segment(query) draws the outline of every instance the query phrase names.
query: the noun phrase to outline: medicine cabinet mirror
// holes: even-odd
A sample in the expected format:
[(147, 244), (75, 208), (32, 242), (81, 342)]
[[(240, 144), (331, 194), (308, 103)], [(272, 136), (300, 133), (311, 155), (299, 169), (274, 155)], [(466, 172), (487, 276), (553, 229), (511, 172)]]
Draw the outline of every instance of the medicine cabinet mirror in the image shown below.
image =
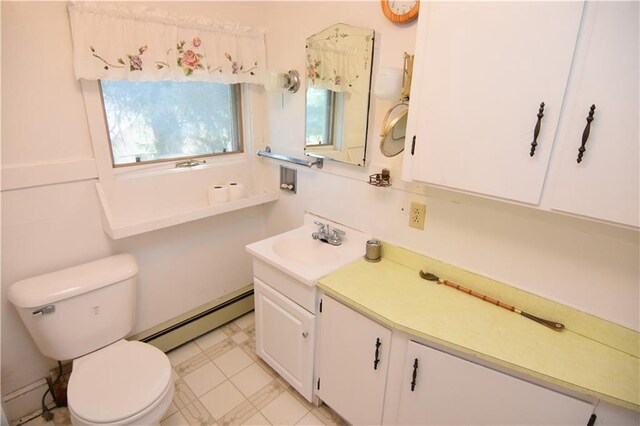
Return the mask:
[(344, 24), (336, 24), (306, 39), (306, 109), (305, 154), (312, 156), (317, 156), (364, 167), (365, 162), (374, 40), (374, 30), (356, 27)]

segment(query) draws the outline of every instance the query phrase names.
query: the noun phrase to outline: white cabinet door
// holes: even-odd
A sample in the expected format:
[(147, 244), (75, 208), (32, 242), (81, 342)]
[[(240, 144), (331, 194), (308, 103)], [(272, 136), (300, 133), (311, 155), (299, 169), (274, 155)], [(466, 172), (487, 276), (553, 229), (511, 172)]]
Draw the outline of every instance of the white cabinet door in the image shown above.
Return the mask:
[[(640, 30), (639, 26), (640, 4), (636, 2), (590, 2), (586, 5), (583, 27), (574, 62), (574, 69), (568, 89), (565, 110), (558, 134), (559, 156), (554, 162), (554, 173), (551, 177), (551, 207), (558, 210), (639, 227), (640, 186), (639, 91), (639, 74)], [(582, 161), (578, 163), (577, 158), (588, 113), (592, 104), (596, 107)]]
[[(593, 411), (593, 407), (589, 404), (445, 353), (414, 342), (409, 342), (406, 355), (404, 373), (405, 381), (401, 393), (397, 424), (435, 425), (586, 425)], [(414, 366), (417, 362), (414, 387), (412, 386)]]
[(311, 402), (313, 395), (313, 363), (315, 332), (314, 334), (315, 316), (310, 313), (273, 289), (254, 276), (256, 331), (256, 353), (264, 360), (302, 395)]
[(365, 425), (381, 424), (386, 378), (388, 366), (391, 331), (325, 295), (322, 299), (322, 308), (320, 314), (320, 336), (318, 350), (318, 373), (319, 387), (316, 393), (323, 401), (352, 424)]
[[(419, 80), (418, 104), (412, 102), (409, 114), (409, 128), (416, 131), (415, 152), (410, 166), (413, 179), (431, 184), (533, 204), (539, 201), (560, 113), (579, 28), (583, 2), (483, 2), (429, 2), (419, 19), (419, 38), (416, 45), (416, 63), (423, 64), (422, 69), (414, 69), (414, 80)], [(530, 155), (539, 107), (543, 101), (545, 106), (535, 153)]]

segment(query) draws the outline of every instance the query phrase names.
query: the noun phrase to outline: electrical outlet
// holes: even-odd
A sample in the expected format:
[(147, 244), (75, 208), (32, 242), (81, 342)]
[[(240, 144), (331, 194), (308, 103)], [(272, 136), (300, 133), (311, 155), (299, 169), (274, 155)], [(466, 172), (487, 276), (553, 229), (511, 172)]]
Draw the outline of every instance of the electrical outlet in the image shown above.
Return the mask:
[(425, 223), (426, 209), (426, 205), (422, 203), (412, 202), (411, 203), (409, 219), (409, 226), (417, 229), (424, 230)]

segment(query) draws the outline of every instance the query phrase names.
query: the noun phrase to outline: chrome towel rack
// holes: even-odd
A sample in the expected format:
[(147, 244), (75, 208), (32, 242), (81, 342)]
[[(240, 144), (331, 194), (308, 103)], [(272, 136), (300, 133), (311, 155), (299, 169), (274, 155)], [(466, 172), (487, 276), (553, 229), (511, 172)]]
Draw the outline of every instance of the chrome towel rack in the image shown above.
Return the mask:
[(258, 150), (256, 155), (275, 159), (288, 162), (299, 165), (309, 167), (316, 165), (318, 169), (322, 169), (324, 160), (322, 157), (314, 157), (314, 161), (309, 161), (296, 158), (281, 154), (278, 154), (271, 152), (271, 148), (268, 146), (263, 150)]

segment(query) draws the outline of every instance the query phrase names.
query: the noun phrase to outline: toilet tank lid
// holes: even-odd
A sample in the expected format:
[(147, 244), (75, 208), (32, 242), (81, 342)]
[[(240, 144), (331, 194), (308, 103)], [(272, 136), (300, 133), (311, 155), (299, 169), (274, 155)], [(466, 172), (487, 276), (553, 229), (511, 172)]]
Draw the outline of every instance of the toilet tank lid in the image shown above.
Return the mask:
[(104, 287), (130, 278), (137, 274), (138, 270), (134, 256), (125, 253), (101, 259), (58, 271), (30, 278), (14, 283), (9, 289), (8, 298), (15, 306), (25, 308), (34, 308), (66, 299)]

